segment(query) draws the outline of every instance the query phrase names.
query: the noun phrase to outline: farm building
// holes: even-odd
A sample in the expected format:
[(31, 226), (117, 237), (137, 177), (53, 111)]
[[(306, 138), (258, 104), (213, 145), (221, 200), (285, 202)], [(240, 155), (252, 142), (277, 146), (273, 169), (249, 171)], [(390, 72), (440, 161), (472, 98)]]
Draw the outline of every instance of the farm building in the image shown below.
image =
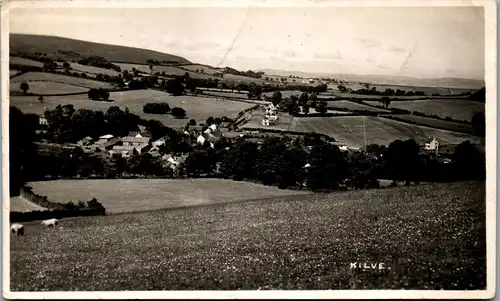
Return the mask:
[(108, 150), (110, 149), (117, 144), (120, 143), (121, 139), (122, 138), (117, 137), (115, 138), (113, 138), (106, 142), (102, 144), (102, 147), (104, 147), (104, 149)]
[(123, 144), (123, 146), (137, 146), (145, 144), (149, 144), (150, 138), (148, 137), (133, 137), (127, 136), (129, 137), (123, 137), (121, 140)]
[(98, 142), (97, 140), (97, 144), (101, 144), (101, 145), (111, 140), (114, 136), (110, 134), (105, 135), (101, 136), (100, 135)]
[(428, 140), (425, 144), (424, 148), (427, 150), (435, 150), (437, 151), (439, 147), (439, 143), (435, 137), (432, 137), (434, 138)]
[(150, 132), (146, 131), (142, 131), (140, 132), (130, 132), (128, 136), (133, 137), (144, 137), (151, 138), (152, 136)]
[(112, 150), (108, 151), (108, 154), (112, 157), (117, 155), (122, 157), (123, 158), (127, 158), (136, 155), (138, 155), (138, 152), (134, 147), (130, 146), (114, 146)]
[(152, 155), (153, 157), (157, 157), (161, 155), (160, 152), (160, 150), (158, 146), (153, 146), (149, 149), (148, 153)]
[(197, 138), (197, 143), (202, 145), (206, 140), (205, 137), (204, 137), (201, 135), (200, 134)]
[(92, 144), (93, 140), (91, 137), (88, 136), (82, 139), (77, 142), (77, 145), (82, 146), (88, 146)]
[(167, 140), (167, 138), (163, 137), (161, 137), (161, 138), (157, 140), (152, 142), (152, 146), (155, 147), (155, 146), (158, 147), (164, 145), (165, 145), (165, 144)]

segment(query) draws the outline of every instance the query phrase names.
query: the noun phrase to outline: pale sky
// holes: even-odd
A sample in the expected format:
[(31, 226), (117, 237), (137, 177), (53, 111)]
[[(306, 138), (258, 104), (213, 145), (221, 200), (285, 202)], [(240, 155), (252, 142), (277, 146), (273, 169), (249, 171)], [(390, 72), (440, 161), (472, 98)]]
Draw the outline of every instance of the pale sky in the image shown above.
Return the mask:
[(16, 33), (42, 34), (149, 49), (181, 56), (191, 61), (216, 66), (230, 66), (240, 70), (273, 69), (328, 73), (342, 73), (368, 75), (397, 75), (427, 78), (456, 77), (484, 79), (485, 35), (483, 7), (416, 7), (396, 8), (364, 7), (258, 8), (233, 8), (152, 8), (46, 9), (12, 9), (10, 16), (10, 32)]

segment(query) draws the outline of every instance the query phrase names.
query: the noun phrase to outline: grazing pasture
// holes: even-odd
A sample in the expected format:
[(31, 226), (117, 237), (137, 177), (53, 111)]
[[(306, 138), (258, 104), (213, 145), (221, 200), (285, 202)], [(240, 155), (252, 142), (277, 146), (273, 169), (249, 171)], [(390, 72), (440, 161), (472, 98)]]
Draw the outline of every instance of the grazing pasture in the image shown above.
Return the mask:
[[(84, 88), (84, 87), (67, 84), (56, 82), (49, 82), (41, 81), (39, 82), (29, 82), (29, 90), (26, 92), (38, 95), (55, 94), (67, 94), (74, 93), (87, 92), (89, 88)], [(10, 83), (10, 92), (23, 92), (20, 88), (21, 83)]]
[[(44, 103), (40, 103), (37, 97), (33, 96), (14, 96), (10, 97), (10, 101), (11, 105), (15, 106), (25, 113), (34, 113), (39, 114), (43, 113), (44, 108), (53, 109), (58, 105), (71, 104), (77, 109), (83, 108), (88, 109), (106, 111), (112, 106), (117, 106), (124, 110), (127, 106), (131, 112), (143, 118), (159, 120), (167, 126), (176, 127), (180, 127), (185, 126), (190, 119), (194, 119), (198, 122), (204, 122), (209, 117), (225, 117), (234, 118), (241, 111), (254, 105), (253, 104), (230, 100), (191, 96), (171, 96), (167, 93), (153, 90), (135, 90), (131, 91), (110, 92), (110, 102), (98, 101), (91, 101), (86, 94), (81, 95), (44, 97)], [(162, 115), (154, 114), (148, 114), (143, 112), (143, 105), (152, 102), (167, 102), (171, 108), (176, 107), (180, 107), (186, 110), (187, 115), (185, 119), (177, 119), (169, 114)]]
[[(11, 291), (58, 291), (183, 290), (226, 290), (285, 289), (306, 290), (353, 289), (479, 290), (486, 287), (485, 182), (460, 182), (323, 194), (296, 195), (251, 201), (120, 215), (61, 219), (59, 228), (49, 230), (37, 222), (25, 224), (26, 236), (10, 240), (10, 269)], [(384, 263), (384, 269), (351, 269), (351, 262), (363, 262)], [(121, 191), (114, 188), (113, 193), (120, 197)]]
[(42, 68), (44, 65), (44, 63), (37, 61), (20, 57), (14, 56), (9, 56), (9, 64), (13, 64), (20, 65), (29, 66), (38, 67)]
[[(114, 70), (103, 68), (96, 67), (92, 66), (88, 66), (80, 64), (73, 62), (69, 63), (72, 69), (71, 72), (75, 72), (75, 71), (80, 73), (82, 72), (87, 74), (88, 75), (92, 75), (94, 76), (98, 74), (103, 74), (111, 76), (116, 76), (121, 73)], [(63, 66), (63, 62), (58, 62), (58, 64), (61, 68)]]
[[(40, 72), (29, 72), (16, 77), (15, 77), (10, 81), (13, 86), (18, 83), (27, 82), (31, 87), (31, 82), (51, 82), (71, 85), (78, 86), (90, 89), (91, 88), (105, 88), (109, 89), (115, 87), (112, 84), (104, 82), (97, 81), (89, 79), (81, 78), (50, 73)], [(52, 91), (46, 91), (47, 94), (52, 94)]]
[(311, 193), (306, 191), (282, 190), (275, 187), (251, 183), (217, 179), (109, 179), (105, 180), (64, 180), (33, 182), (29, 183), (35, 193), (47, 196), (51, 201), (60, 202), (65, 202), (81, 200), (89, 200), (95, 196), (104, 206), (107, 212), (114, 213), (140, 211), (218, 203), (278, 196), (284, 196), (294, 194), (306, 194)]
[[(430, 99), (428, 100), (398, 101), (391, 102), (388, 108), (396, 108), (420, 112), (431, 115), (436, 115), (443, 118), (450, 117), (456, 120), (470, 121), (475, 112), (484, 112), (485, 108), (485, 104), (464, 99)], [(381, 105), (376, 101), (363, 101), (366, 103), (372, 105)]]
[[(379, 117), (363, 116), (344, 116), (340, 117), (317, 117), (293, 118), (290, 130), (301, 132), (314, 132), (323, 133), (331, 136), (341, 143), (351, 147), (363, 147), (366, 136), (366, 144), (377, 144), (388, 145), (396, 139), (406, 140), (413, 139), (422, 144), (427, 141), (429, 137), (436, 137), (441, 145), (450, 144), (458, 144), (466, 140), (476, 143), (480, 143), (480, 138), (471, 135), (410, 124)], [(363, 128), (363, 118), (365, 121)]]
[(396, 120), (405, 122), (406, 121), (410, 123), (418, 124), (419, 125), (423, 125), (435, 128), (443, 129), (451, 131), (455, 131), (472, 134), (473, 130), (472, 125), (449, 121), (446, 121), (433, 118), (411, 115), (394, 115), (392, 118)]
[(36, 211), (36, 210), (43, 211), (47, 209), (45, 208), (40, 206), (28, 200), (21, 196), (16, 196), (18, 197), (10, 197), (9, 208), (10, 206), (10, 212), (17, 212)]
[(203, 68), (203, 71), (205, 74), (212, 75), (215, 73), (220, 73), (221, 71), (222, 70), (218, 70), (212, 67), (208, 67), (203, 65), (193, 64), (189, 64), (191, 65), (186, 65), (178, 66), (182, 69), (186, 69), (191, 71), (194, 72), (197, 70), (201, 71)]
[(337, 101), (329, 101), (328, 104), (328, 108), (331, 109), (343, 109), (351, 111), (357, 111), (355, 110), (362, 111), (376, 112), (385, 113), (390, 112), (389, 110), (381, 109), (368, 106), (345, 100), (339, 100)]

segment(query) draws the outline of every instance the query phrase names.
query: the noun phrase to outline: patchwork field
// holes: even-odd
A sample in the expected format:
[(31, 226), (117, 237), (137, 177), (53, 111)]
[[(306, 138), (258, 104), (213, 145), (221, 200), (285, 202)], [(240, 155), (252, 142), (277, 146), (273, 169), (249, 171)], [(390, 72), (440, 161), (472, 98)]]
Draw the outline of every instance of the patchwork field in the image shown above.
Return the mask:
[(408, 121), (408, 122), (431, 127), (453, 131), (468, 133), (472, 134), (473, 130), (472, 125), (455, 122), (440, 120), (432, 118), (413, 115), (393, 115), (393, 119), (400, 121)]
[[(11, 84), (14, 85), (18, 83), (26, 82), (30, 84), (32, 82), (52, 82), (66, 84), (88, 88), (114, 88), (110, 83), (101, 82), (89, 79), (68, 76), (57, 74), (41, 72), (29, 72), (16, 77), (11, 80)], [(45, 92), (48, 94), (53, 94), (49, 90)]]
[(182, 70), (183, 69), (186, 69), (191, 71), (194, 72), (197, 70), (203, 70), (205, 74), (211, 75), (215, 73), (220, 73), (221, 71), (214, 68), (209, 67), (202, 65), (194, 64), (190, 64), (192, 65), (184, 65), (180, 66)]
[[(484, 182), (434, 184), (341, 193), (301, 195), (234, 203), (110, 216), (63, 219), (55, 230), (45, 228), (37, 222), (27, 223), (24, 237), (10, 237), (10, 267), (11, 291), (58, 291), (181, 290), (200, 289), (209, 290), (300, 289), (304, 290), (359, 289), (478, 290), (486, 287), (485, 190)], [(384, 264), (384, 269), (350, 269), (350, 262), (375, 262)], [(114, 193), (119, 196), (121, 192), (115, 188)]]
[[(71, 72), (82, 72), (93, 75), (101, 74), (105, 74), (111, 76), (116, 76), (121, 73), (114, 70), (96, 67), (83, 65), (77, 63), (71, 62), (69, 63), (72, 69)], [(61, 68), (64, 64), (60, 62), (58, 64)]]
[[(429, 100), (397, 101), (391, 102), (388, 108), (396, 108), (420, 112), (427, 114), (436, 115), (443, 118), (450, 117), (456, 120), (470, 121), (475, 112), (484, 112), (485, 108), (485, 104), (483, 103), (471, 101), (464, 99), (431, 99)], [(376, 101), (365, 101), (365, 103), (372, 105), (381, 105)]]
[[(290, 130), (304, 132), (317, 132), (327, 134), (333, 137), (339, 142), (352, 147), (363, 147), (365, 136), (367, 145), (373, 143), (387, 145), (397, 139), (405, 140), (410, 139), (415, 139), (418, 143), (423, 143), (430, 137), (436, 137), (442, 145), (449, 144), (458, 144), (466, 140), (476, 143), (480, 143), (480, 138), (470, 135), (450, 131), (435, 129), (429, 127), (419, 126), (378, 117), (364, 116), (344, 116), (340, 117), (318, 117), (294, 118), (290, 127)], [(365, 135), (363, 132), (363, 119), (365, 119)]]
[(42, 67), (44, 66), (44, 63), (37, 61), (20, 57), (14, 56), (9, 56), (9, 64), (14, 64), (27, 66)]
[(328, 108), (331, 109), (344, 109), (348, 110), (353, 111), (357, 110), (362, 111), (376, 112), (385, 113), (390, 112), (389, 110), (381, 109), (368, 106), (345, 100), (339, 100), (337, 101), (329, 101), (328, 104)]
[(18, 197), (12, 197), (11, 196), (9, 205), (10, 209), (10, 212), (17, 212), (36, 211), (36, 210), (43, 211), (47, 209), (36, 204), (20, 196), (16, 196)]
[[(239, 182), (227, 180), (214, 179), (118, 179), (116, 180), (65, 180), (34, 182), (29, 183), (35, 193), (46, 196), (52, 201), (63, 202), (82, 200), (87, 201), (94, 197), (101, 201), (109, 213), (129, 212), (151, 210), (227, 202), (297, 194), (306, 194), (310, 193), (290, 190), (281, 190), (276, 187), (268, 186), (246, 182)], [(89, 187), (94, 187), (90, 192)]]
[[(142, 118), (159, 120), (168, 126), (175, 127), (185, 126), (190, 119), (194, 119), (198, 122), (205, 122), (206, 119), (211, 116), (215, 118), (225, 116), (231, 118), (235, 117), (241, 111), (249, 107), (253, 106), (253, 104), (229, 100), (204, 97), (186, 96), (182, 96), (174, 97), (164, 92), (152, 90), (137, 90), (133, 91), (111, 92), (109, 97), (112, 102), (96, 101), (89, 100), (87, 95), (57, 96), (53, 96), (44, 97), (44, 103), (40, 103), (37, 96), (14, 96), (10, 97), (10, 104), (19, 108), (25, 113), (32, 113), (41, 114), (45, 108), (52, 109), (58, 105), (71, 104), (77, 109), (83, 108), (87, 109), (107, 111), (112, 106), (117, 106), (124, 110), (127, 106), (131, 112), (142, 117)], [(174, 118), (169, 114), (163, 115), (143, 113), (143, 105), (150, 102), (167, 102), (171, 108), (176, 107), (180, 107), (186, 110), (187, 116), (185, 119), (178, 119)]]
[[(87, 92), (89, 88), (84, 88), (84, 87), (67, 84), (56, 82), (49, 82), (41, 81), (39, 82), (29, 82), (29, 90), (26, 92), (38, 95), (55, 94), (67, 94), (72, 93)], [(20, 83), (12, 83), (10, 86), (10, 92), (23, 92), (20, 88)]]

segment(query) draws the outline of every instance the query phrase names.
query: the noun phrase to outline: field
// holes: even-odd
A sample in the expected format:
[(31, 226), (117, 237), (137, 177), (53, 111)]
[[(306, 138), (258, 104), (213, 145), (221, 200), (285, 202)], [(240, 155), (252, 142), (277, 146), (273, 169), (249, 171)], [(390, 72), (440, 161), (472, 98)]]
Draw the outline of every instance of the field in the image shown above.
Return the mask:
[[(162, 73), (163, 71), (168, 75), (174, 75), (183, 76), (187, 72), (188, 72), (191, 78), (199, 78), (206, 79), (210, 78), (214, 79), (218, 77), (216, 77), (209, 75), (186, 71), (176, 67), (170, 66), (154, 66), (153, 73), (159, 72)], [(141, 64), (137, 64), (123, 63), (113, 62), (114, 64), (119, 66), (122, 70), (127, 70), (131, 72), (133, 68), (137, 69), (136, 70), (149, 73), (150, 71), (149, 65)]]
[(203, 69), (205, 74), (212, 75), (215, 73), (220, 73), (221, 71), (214, 68), (196, 64), (193, 64), (189, 65), (184, 65), (180, 66), (181, 68), (189, 70), (195, 72), (196, 70), (200, 70)]
[[(15, 77), (11, 80), (11, 85), (18, 84), (24, 82), (28, 82), (31, 86), (31, 82), (52, 82), (71, 85), (87, 88), (111, 88), (114, 86), (109, 83), (101, 82), (89, 79), (80, 78), (51, 73), (39, 72), (29, 72), (22, 75)], [(48, 94), (54, 93), (48, 90), (49, 91), (44, 91)]]
[[(32, 113), (41, 114), (45, 108), (52, 109), (58, 105), (73, 104), (76, 110), (82, 108), (96, 110), (106, 111), (112, 106), (119, 106), (123, 111), (127, 106), (131, 112), (138, 115), (146, 119), (156, 119), (168, 126), (175, 127), (185, 126), (190, 119), (195, 119), (198, 123), (203, 122), (210, 116), (215, 117), (213, 118), (226, 116), (230, 118), (236, 117), (239, 112), (247, 108), (252, 106), (252, 104), (242, 102), (220, 99), (189, 96), (182, 96), (174, 97), (164, 92), (152, 90), (134, 90), (136, 91), (110, 92), (110, 99), (113, 102), (95, 101), (89, 100), (87, 95), (57, 96), (53, 96), (44, 97), (44, 103), (40, 103), (37, 97), (33, 96), (14, 96), (10, 97), (10, 104), (17, 107), (24, 113)], [(169, 114), (165, 115), (151, 114), (143, 113), (143, 105), (149, 102), (167, 102), (171, 108), (176, 107), (180, 107), (186, 109), (187, 117), (184, 119), (178, 119), (174, 118)]]
[(43, 67), (44, 65), (44, 63), (36, 61), (30, 59), (26, 59), (21, 57), (11, 56), (9, 56), (9, 64), (23, 65), (26, 66)]
[[(116, 76), (121, 73), (114, 70), (96, 67), (83, 65), (77, 63), (71, 62), (69, 63), (72, 69), (71, 72), (81, 72), (94, 76), (100, 73), (101, 74), (105, 74), (111, 76)], [(64, 63), (58, 63), (59, 66), (62, 67)]]
[[(464, 99), (431, 99), (429, 100), (397, 101), (391, 102), (388, 108), (396, 108), (420, 112), (427, 114), (439, 116), (443, 118), (450, 117), (456, 120), (470, 121), (475, 112), (484, 112), (485, 108), (485, 104), (483, 103), (471, 101)], [(372, 105), (381, 105), (376, 101), (365, 101), (365, 103)]]
[[(72, 85), (55, 82), (48, 82), (42, 81), (40, 82), (29, 82), (29, 88), (28, 93), (32, 93), (37, 95), (54, 94), (66, 94), (73, 93), (86, 92), (89, 90), (83, 87)], [(21, 92), (20, 83), (12, 83), (10, 86), (10, 92)]]
[(419, 116), (413, 115), (394, 115), (393, 118), (400, 121), (407, 121), (411, 123), (416, 123), (420, 125), (423, 125), (436, 128), (472, 134), (473, 130), (472, 125), (455, 122), (440, 120), (433, 118)]
[(52, 201), (63, 202), (82, 200), (87, 201), (94, 197), (101, 201), (109, 213), (129, 212), (151, 210), (237, 201), (243, 200), (310, 193), (290, 190), (281, 190), (275, 187), (243, 182), (215, 179), (173, 179), (119, 179), (117, 180), (65, 180), (34, 182), (29, 183), (35, 193), (46, 196)]
[[(465, 182), (467, 183), (433, 184), (386, 189), (280, 197), (269, 199), (122, 215), (66, 219), (54, 230), (44, 228), (36, 222), (26, 224), (26, 236), (10, 238), (10, 263), (11, 291), (49, 291), (162, 290), (215, 289), (219, 290), (286, 289), (378, 289), (469, 290), (486, 289), (485, 192), (484, 182)], [(350, 269), (352, 262), (384, 263), (384, 269)]]
[(33, 211), (38, 210), (42, 211), (46, 210), (46, 208), (39, 206), (24, 198), (20, 196), (16, 196), (18, 197), (12, 197), (11, 196), (9, 205), (10, 207), (10, 212), (18, 212)]
[(385, 113), (390, 112), (389, 110), (381, 109), (368, 106), (349, 101), (345, 100), (339, 100), (335, 101), (329, 101), (328, 104), (328, 109), (345, 109), (351, 111), (358, 110), (363, 111), (376, 112)]
[[(304, 132), (315, 132), (327, 134), (333, 137), (339, 142), (351, 147), (363, 147), (365, 136), (367, 145), (373, 143), (387, 145), (397, 139), (405, 140), (408, 139), (415, 139), (418, 143), (423, 143), (427, 141), (429, 137), (436, 137), (441, 145), (452, 144), (458, 144), (466, 140), (469, 140), (474, 143), (479, 143), (480, 139), (474, 136), (465, 134), (409, 124), (383, 118), (367, 116), (345, 116), (341, 117), (316, 117), (294, 118), (289, 130)], [(365, 119), (365, 128), (366, 136), (363, 132), (363, 119)]]

